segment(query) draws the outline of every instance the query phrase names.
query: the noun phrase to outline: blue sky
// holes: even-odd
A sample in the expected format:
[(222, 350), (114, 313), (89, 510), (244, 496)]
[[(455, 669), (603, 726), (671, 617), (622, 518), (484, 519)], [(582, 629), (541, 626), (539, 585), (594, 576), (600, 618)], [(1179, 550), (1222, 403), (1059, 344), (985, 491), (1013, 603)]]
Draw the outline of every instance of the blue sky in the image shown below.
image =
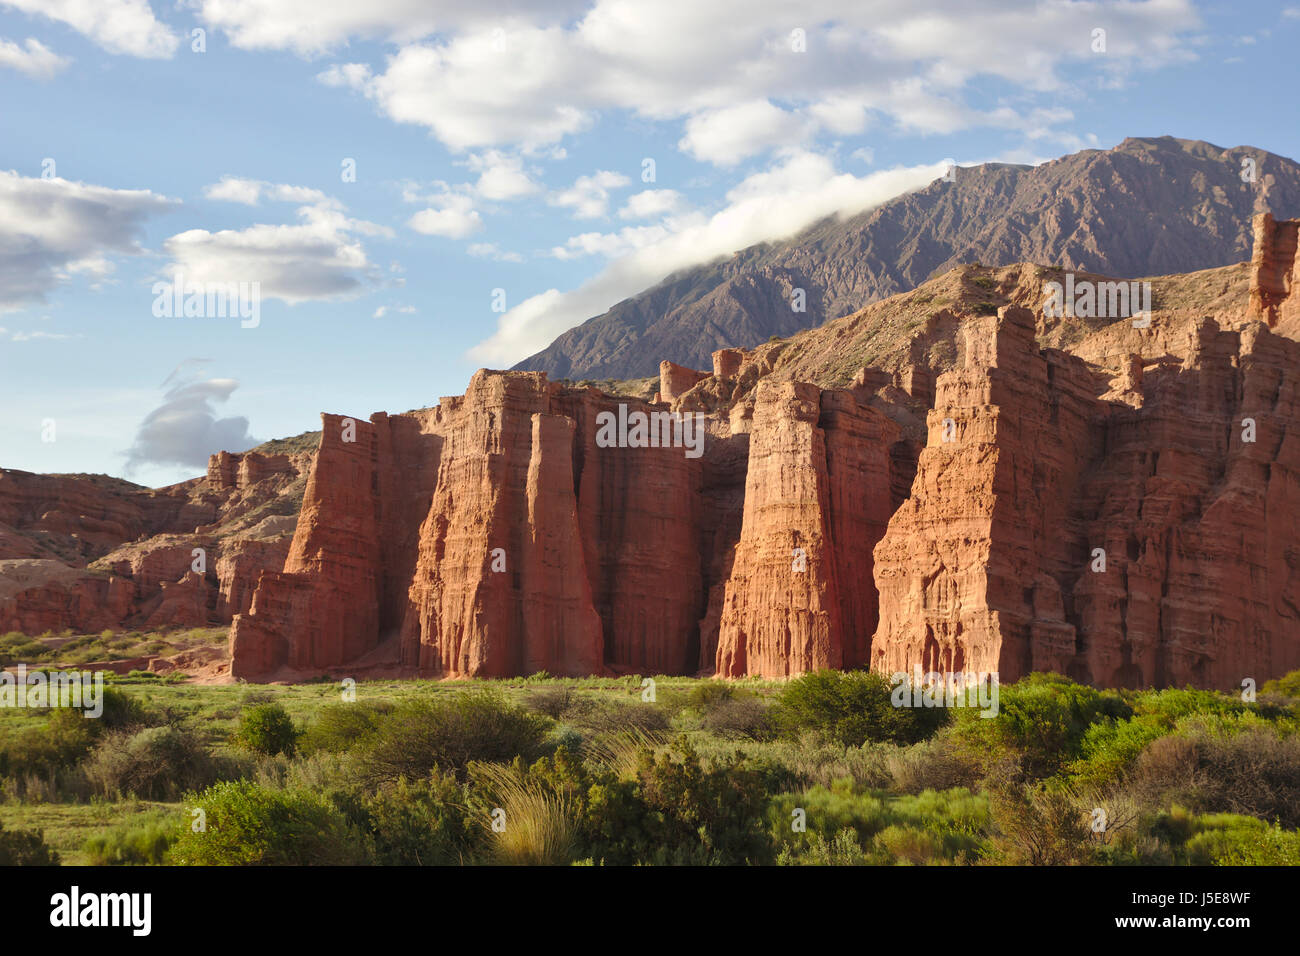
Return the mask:
[[(156, 486), (200, 474), (204, 455), (317, 428), (321, 410), (357, 415), (422, 407), (461, 391), (476, 367), (505, 367), (546, 345), (557, 334), (684, 266), (792, 232), (826, 214), (856, 212), (935, 179), (945, 160), (1034, 162), (1135, 136), (1172, 135), (1300, 157), (1295, 108), (1300, 8), (1270, 3), (897, 2), (597, 0), (583, 2), (215, 0), (0, 0), (0, 466), (43, 472), (105, 472)], [(154, 285), (180, 269), (189, 282), (259, 282), (260, 324), (244, 329), (237, 318), (154, 316)]]

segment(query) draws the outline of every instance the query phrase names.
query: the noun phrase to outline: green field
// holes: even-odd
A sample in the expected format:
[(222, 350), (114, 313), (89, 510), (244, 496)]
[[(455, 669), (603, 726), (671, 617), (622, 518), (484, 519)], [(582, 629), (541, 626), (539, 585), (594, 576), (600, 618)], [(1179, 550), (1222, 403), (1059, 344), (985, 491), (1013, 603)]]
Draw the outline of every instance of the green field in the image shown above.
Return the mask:
[(362, 682), (350, 691), (338, 683), (197, 685), (140, 674), (110, 680), (104, 716), (92, 721), (71, 710), (0, 708), (0, 863), (40, 862), (47, 848), (63, 863), (322, 864), (388, 863), (711, 864), (1292, 864), (1300, 861), (1300, 673), (1264, 686), (1257, 701), (1202, 690), (1102, 691), (1043, 674), (1000, 688), (998, 716), (983, 718), (975, 708), (896, 708), (887, 681), (864, 673), (821, 672), (786, 683), (655, 677), (651, 696), (642, 678)]

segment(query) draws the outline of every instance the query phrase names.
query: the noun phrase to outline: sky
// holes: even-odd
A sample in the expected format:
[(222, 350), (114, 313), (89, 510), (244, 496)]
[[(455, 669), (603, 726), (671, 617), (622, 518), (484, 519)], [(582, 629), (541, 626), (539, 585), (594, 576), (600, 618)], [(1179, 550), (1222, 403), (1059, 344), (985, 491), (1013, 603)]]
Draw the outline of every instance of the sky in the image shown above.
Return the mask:
[(851, 215), (935, 180), (950, 163), (1039, 162), (1082, 149), (1114, 147), (1126, 137), (1170, 135), (1300, 157), (1296, 107), (1300, 6), (1272, 2), (936, 0), (513, 0), (0, 0), (0, 467), (50, 473), (106, 473), (155, 487), (203, 474), (208, 455), (318, 428), (321, 411), (360, 416), (425, 407), (462, 391), (475, 369), (510, 367), (572, 327), (685, 267), (791, 234), (827, 215)]

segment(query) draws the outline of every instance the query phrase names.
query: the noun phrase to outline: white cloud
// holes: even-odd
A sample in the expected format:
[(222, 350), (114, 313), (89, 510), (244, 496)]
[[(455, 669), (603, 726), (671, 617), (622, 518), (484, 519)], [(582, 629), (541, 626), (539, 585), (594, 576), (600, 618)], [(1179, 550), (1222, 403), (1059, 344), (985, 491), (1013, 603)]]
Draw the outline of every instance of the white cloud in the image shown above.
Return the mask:
[(503, 251), (494, 243), (475, 243), (469, 245), (466, 250), (469, 255), (478, 258), (484, 258), (496, 261), (504, 261), (518, 263), (524, 261), (524, 257), (518, 253), (510, 251)]
[[(472, 197), (451, 191), (443, 182), (434, 184), (444, 191), (439, 194), (423, 198), (432, 204), (412, 216), (408, 222), (409, 227), (422, 234), (455, 239), (464, 238), (483, 229), (482, 217), (475, 209)], [(408, 193), (407, 201), (414, 201), (417, 197)]]
[(0, 0), (0, 7), (14, 8), (32, 15), (39, 15), (65, 24), (111, 53), (147, 58), (172, 58), (180, 40), (167, 26), (156, 19), (147, 0)]
[(322, 192), (308, 187), (279, 184), (224, 175), (221, 180), (204, 188), (204, 196), (209, 199), (233, 202), (255, 206), (263, 200), (315, 204), (332, 201)]
[(556, 336), (678, 270), (724, 256), (757, 243), (787, 237), (827, 215), (850, 216), (931, 182), (946, 171), (943, 164), (878, 171), (862, 177), (836, 171), (828, 157), (803, 151), (787, 155), (775, 168), (747, 177), (727, 194), (727, 206), (709, 217), (699, 212), (665, 222), (658, 236), (644, 230), (657, 227), (630, 227), (609, 235), (594, 233), (574, 237), (552, 254), (570, 257), (581, 254), (621, 255), (590, 281), (567, 293), (552, 289), (531, 297), (501, 316), (496, 333), (469, 351), (473, 360), (496, 366), (509, 365), (547, 346)]
[[(976, 6), (945, 0), (887, 0), (848, 6), (837, 0), (593, 0), (580, 17), (570, 8), (500, 19), (450, 16), (432, 34), (413, 18), (408, 22), (422, 39), (404, 44), (381, 65), (359, 62), (335, 65), (320, 79), (364, 93), (387, 117), (424, 126), (455, 151), (504, 145), (535, 149), (584, 129), (606, 110), (625, 110), (645, 119), (686, 121), (682, 148), (711, 161), (730, 163), (774, 145), (798, 144), (817, 133), (857, 135), (879, 118), (922, 133), (950, 132), (1006, 119), (968, 104), (964, 94), (976, 77), (993, 77), (1021, 95), (1006, 100), (1032, 110), (1034, 95), (1071, 90), (1099, 75), (1115, 84), (1131, 73), (1190, 59), (1201, 20), (1191, 1), (1059, 3), (1054, 0), (997, 0)], [(1108, 28), (1108, 52), (1101, 56), (1090, 51), (1091, 30), (1100, 24)], [(806, 52), (795, 52), (789, 39), (792, 23), (806, 28)], [(295, 45), (287, 33), (280, 44)]]
[[(187, 283), (222, 283), (259, 282), (261, 295), (294, 304), (302, 301), (341, 298), (360, 292), (366, 282), (375, 278), (378, 271), (369, 261), (358, 236), (391, 235), (391, 229), (347, 217), (341, 204), (315, 190), (299, 187), (261, 184), (258, 191), (286, 201), (306, 195), (314, 201), (297, 209), (298, 225), (256, 224), (241, 230), (222, 230), (215, 233), (196, 228), (167, 238), (163, 247), (172, 260), (168, 272), (180, 271)], [(244, 197), (235, 201), (247, 201), (247, 190), (224, 181), (216, 186), (221, 198)]]
[(391, 311), (401, 314), (414, 314), (418, 311), (415, 307), (407, 305), (400, 305), (395, 307), (383, 306), (378, 307), (371, 317), (377, 319), (383, 317)]
[(0, 171), (0, 311), (43, 300), (59, 283), (76, 274), (106, 275), (113, 268), (109, 256), (140, 254), (139, 240), (147, 218), (173, 208), (175, 201), (147, 190), (120, 190), (59, 179), (26, 178), (13, 171)]
[(225, 31), (235, 46), (246, 49), (289, 49), (306, 56), (316, 55), (346, 44), (350, 38), (378, 38), (400, 43), (415, 40), (437, 31), (457, 30), (476, 25), (488, 28), (505, 20), (521, 21), (540, 14), (567, 18), (582, 11), (587, 0), (438, 0), (379, 0), (327, 2), (320, 0), (200, 0), (203, 20)]
[(582, 219), (595, 218), (605, 215), (607, 211), (610, 191), (624, 187), (630, 183), (629, 178), (621, 173), (605, 170), (600, 170), (591, 175), (579, 176), (570, 188), (553, 193), (549, 201), (553, 205), (572, 209), (574, 218)]
[(49, 79), (67, 66), (69, 60), (54, 53), (34, 38), (27, 38), (24, 47), (15, 42), (0, 38), (0, 66), (14, 69), (36, 79)]
[(498, 201), (511, 200), (538, 192), (542, 188), (524, 171), (521, 157), (507, 155), (495, 150), (490, 150), (483, 154), (469, 157), (467, 164), (470, 169), (480, 174), (474, 186), (475, 193), (483, 199)]
[(684, 203), (683, 197), (678, 191), (670, 189), (649, 189), (633, 194), (618, 212), (619, 217), (625, 219), (647, 219), (675, 213), (681, 210)]
[(670, 236), (676, 227), (681, 228), (679, 224), (663, 224), (650, 226), (626, 227), (615, 233), (590, 232), (570, 237), (563, 246), (555, 247), (550, 251), (553, 257), (564, 260), (574, 259), (590, 255), (599, 255), (613, 259), (653, 244)]
[(750, 102), (697, 113), (687, 120), (679, 148), (698, 159), (724, 166), (731, 166), (751, 156), (772, 148), (796, 146), (811, 134), (811, 125), (796, 115), (781, 109), (766, 100), (756, 100)]
[(224, 403), (239, 386), (238, 380), (224, 378), (203, 379), (192, 375), (177, 375), (187, 366), (205, 364), (200, 360), (188, 360), (162, 386), (175, 382), (165, 393), (163, 402), (146, 416), (139, 426), (133, 445), (126, 453), (126, 471), (131, 474), (143, 465), (174, 465), (203, 468), (211, 454), (221, 451), (241, 452), (260, 443), (248, 431), (247, 417), (218, 418), (213, 406), (217, 403)]

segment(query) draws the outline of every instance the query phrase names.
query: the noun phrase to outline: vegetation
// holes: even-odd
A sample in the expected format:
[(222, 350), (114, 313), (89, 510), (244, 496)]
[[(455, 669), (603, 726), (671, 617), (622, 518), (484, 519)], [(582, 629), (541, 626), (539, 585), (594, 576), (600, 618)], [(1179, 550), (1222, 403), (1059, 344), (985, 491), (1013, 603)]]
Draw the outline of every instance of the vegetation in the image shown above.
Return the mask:
[(374, 681), (356, 685), (355, 701), (330, 683), (259, 687), (166, 683), (144, 673), (114, 680), (98, 721), (69, 708), (0, 710), (0, 863), (126, 865), (470, 865), (474, 864), (591, 865), (1292, 865), (1300, 858), (1300, 673), (1265, 684), (1257, 702), (1200, 690), (1114, 691), (1082, 686), (1057, 675), (1037, 674), (1000, 689), (996, 718), (972, 708), (895, 707), (887, 680), (866, 672), (817, 672), (785, 683), (656, 677), (654, 700), (642, 699), (642, 676), (569, 680), (546, 677), (487, 682)]

